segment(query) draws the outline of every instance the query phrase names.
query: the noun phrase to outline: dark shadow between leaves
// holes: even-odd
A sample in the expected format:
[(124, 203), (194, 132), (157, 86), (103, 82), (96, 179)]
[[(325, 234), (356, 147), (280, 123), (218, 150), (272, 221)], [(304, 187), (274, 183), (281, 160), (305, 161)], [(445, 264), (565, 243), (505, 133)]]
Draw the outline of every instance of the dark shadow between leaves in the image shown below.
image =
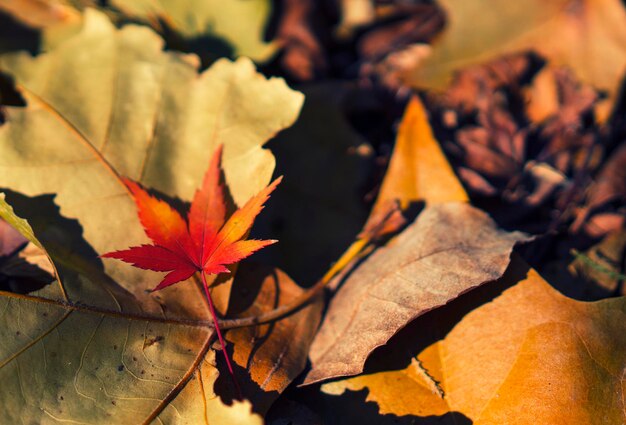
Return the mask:
[[(399, 416), (391, 414), (380, 414), (379, 407), (376, 402), (366, 400), (368, 389), (357, 391), (346, 391), (338, 396), (321, 393), (319, 384), (298, 389), (295, 393), (290, 394), (289, 398), (306, 406), (322, 418), (322, 424), (329, 425), (357, 424), (362, 425), (469, 425), (473, 422), (464, 415), (458, 412), (453, 412), (438, 416), (426, 416), (422, 417), (413, 415)], [(278, 413), (271, 410), (268, 415), (270, 417)]]
[(280, 242), (259, 252), (256, 258), (285, 270), (300, 285), (311, 285), (327, 271), (330, 264), (340, 256), (360, 231), (369, 211), (367, 203), (363, 200), (368, 190), (368, 181), (373, 161), (371, 156), (359, 154), (357, 149), (366, 143), (365, 139), (356, 132), (345, 116), (344, 110), (349, 98), (354, 95), (355, 87), (340, 82), (299, 87), (306, 96), (300, 117), (293, 126), (281, 132), (265, 146), (276, 156), (276, 175), (283, 175), (285, 179), (273, 194), (264, 211), (259, 215), (251, 237), (271, 236)]
[[(111, 294), (115, 295), (118, 302), (124, 299), (129, 299), (132, 295), (106, 275), (103, 264), (94, 248), (83, 238), (83, 228), (77, 220), (64, 217), (60, 214), (60, 208), (54, 202), (55, 194), (46, 194), (33, 197), (26, 196), (8, 189), (0, 188), (0, 192), (5, 193), (7, 202), (11, 205), (18, 216), (24, 218), (28, 221), (37, 237), (52, 258), (62, 281), (68, 280), (70, 278), (74, 281), (81, 281), (79, 275), (88, 276), (94, 285), (104, 285)], [(80, 292), (71, 295), (71, 302), (80, 303)]]
[[(553, 234), (540, 235), (534, 240), (520, 248), (520, 255), (532, 266), (539, 270), (548, 283), (555, 289), (567, 297), (580, 301), (595, 301), (615, 296), (613, 291), (603, 286), (593, 279), (589, 279), (568, 270), (575, 260), (572, 250), (583, 250), (587, 247), (592, 246), (599, 240), (587, 240), (583, 237), (578, 238), (580, 243), (563, 243), (558, 234)], [(573, 237), (571, 242), (578, 242)]]
[(0, 52), (3, 53), (14, 51), (25, 50), (33, 54), (37, 53), (40, 49), (41, 37), (41, 32), (25, 25), (16, 20), (7, 13), (0, 12)]
[(626, 138), (626, 74), (620, 82), (620, 86), (614, 106), (606, 126), (608, 133), (603, 137), (602, 142), (607, 150), (607, 155), (610, 155)]
[(26, 106), (26, 102), (20, 92), (17, 90), (14, 78), (10, 75), (4, 72), (0, 71), (0, 98), (2, 106), (11, 106), (22, 107)]
[(232, 46), (225, 40), (219, 37), (208, 34), (204, 34), (196, 37), (185, 37), (169, 25), (164, 19), (159, 19), (160, 31), (166, 42), (165, 49), (180, 52), (197, 54), (201, 62), (200, 71), (203, 71), (210, 67), (214, 62), (221, 58), (235, 59), (235, 52)]
[(229, 301), (228, 312), (228, 317), (236, 317), (250, 308), (254, 303), (261, 291), (264, 281), (271, 276), (275, 289), (275, 296), (272, 304), (272, 308), (276, 308), (279, 304), (280, 292), (280, 287), (278, 277), (274, 268), (261, 265), (257, 263), (248, 261), (242, 263), (238, 266), (236, 278), (234, 280)]
[[(251, 401), (253, 412), (264, 415), (272, 404), (279, 396), (278, 391), (265, 391), (252, 379), (247, 369), (240, 366), (235, 362), (231, 362), (233, 366), (235, 376), (240, 387), (243, 397)], [(219, 375), (214, 385), (214, 391), (226, 405), (232, 405), (234, 400), (239, 398), (225, 361), (223, 353), (219, 349), (219, 342), (213, 345), (217, 348), (216, 359)], [(227, 344), (227, 351), (232, 360), (233, 357), (233, 348), (232, 344)]]
[(502, 277), (495, 281), (489, 282), (471, 290), (446, 304), (419, 317), (403, 328), (390, 339), (387, 344), (378, 348), (371, 353), (365, 364), (364, 373), (371, 373), (389, 370), (398, 370), (406, 368), (416, 356), (429, 346), (445, 337), (467, 314), (497, 297), (505, 290), (515, 285), (526, 277), (529, 267), (522, 262), (512, 261)]
[(26, 106), (26, 103), (22, 96), (16, 88), (14, 79), (9, 75), (1, 71), (0, 72), (0, 126), (6, 122), (6, 118), (3, 109), (4, 106), (21, 107)]
[(40, 289), (54, 281), (54, 277), (34, 263), (29, 262), (28, 258), (30, 254), (25, 251), (29, 243), (27, 239), (5, 221), (0, 221), (0, 290), (17, 293), (24, 294)]
[(18, 216), (26, 219), (33, 229), (37, 237), (44, 246), (51, 245), (56, 247), (62, 243), (67, 245), (68, 251), (87, 258), (94, 258), (98, 263), (98, 253), (82, 238), (82, 227), (77, 220), (68, 219), (60, 215), (60, 208), (54, 203), (55, 194), (47, 194), (31, 197), (7, 189), (1, 188), (0, 192), (6, 193), (6, 202), (11, 205)]
[(54, 278), (45, 271), (34, 265), (29, 263), (16, 255), (11, 256), (0, 257), (0, 291), (4, 291), (22, 294), (25, 294), (39, 290), (53, 282)]
[[(229, 301), (228, 312), (228, 317), (236, 317), (249, 314), (245, 312), (252, 307), (260, 293), (265, 280), (270, 276), (274, 287), (274, 295), (271, 305), (264, 307), (269, 310), (278, 307), (281, 290), (275, 269), (252, 263), (242, 263), (238, 268), (236, 277), (233, 284)], [(248, 371), (251, 367), (256, 353), (271, 335), (275, 325), (272, 322), (264, 332), (264, 336), (254, 340), (255, 344), (250, 353), (247, 365), (243, 367), (233, 362), (234, 371), (242, 391), (242, 395), (253, 402), (253, 411), (263, 415), (279, 395), (277, 391), (266, 391), (252, 379)], [(217, 364), (220, 374), (214, 386), (215, 393), (229, 406), (237, 396), (222, 353), (217, 354)], [(227, 350), (232, 360), (233, 356), (233, 344), (227, 344)]]

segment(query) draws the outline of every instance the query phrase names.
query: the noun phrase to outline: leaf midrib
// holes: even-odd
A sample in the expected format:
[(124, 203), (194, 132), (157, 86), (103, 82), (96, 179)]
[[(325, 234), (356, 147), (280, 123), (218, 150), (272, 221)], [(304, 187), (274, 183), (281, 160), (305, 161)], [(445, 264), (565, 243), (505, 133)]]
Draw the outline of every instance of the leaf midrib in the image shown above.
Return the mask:
[(160, 317), (155, 316), (138, 314), (100, 308), (83, 304), (79, 305), (69, 302), (22, 294), (4, 291), (0, 291), (0, 297), (12, 298), (41, 304), (52, 305), (70, 312), (76, 311), (89, 314), (93, 314), (139, 321), (194, 327), (213, 328), (213, 321), (203, 320), (183, 319)]
[[(78, 306), (68, 303), (43, 298), (3, 291), (0, 291), (0, 297), (4, 296), (10, 298), (19, 299), (51, 305), (67, 310), (49, 329), (43, 332), (36, 338), (7, 359), (0, 365), (0, 369), (17, 358), (32, 347), (55, 329), (71, 315), (75, 311), (92, 314), (97, 314), (102, 316), (119, 317), (129, 320), (138, 320), (142, 321), (163, 323), (181, 326), (198, 327), (211, 327), (211, 323), (207, 321), (189, 321), (177, 319), (169, 319), (132, 314), (123, 314), (119, 312), (100, 309), (87, 306)], [(162, 412), (178, 395), (185, 387), (199, 368), (201, 363), (209, 350), (214, 336), (214, 332), (210, 332), (204, 340), (193, 361), (184, 374), (172, 388), (169, 392), (148, 415), (142, 424), (151, 424)]]
[(121, 176), (84, 134), (69, 120), (62, 115), (58, 110), (39, 95), (22, 83), (16, 83), (16, 87), (22, 91), (27, 93), (27, 96), (40, 103), (42, 107), (54, 117), (72, 133), (94, 156), (105, 168), (108, 172), (114, 176), (116, 180), (125, 190), (129, 197), (133, 198), (131, 193), (124, 183)]

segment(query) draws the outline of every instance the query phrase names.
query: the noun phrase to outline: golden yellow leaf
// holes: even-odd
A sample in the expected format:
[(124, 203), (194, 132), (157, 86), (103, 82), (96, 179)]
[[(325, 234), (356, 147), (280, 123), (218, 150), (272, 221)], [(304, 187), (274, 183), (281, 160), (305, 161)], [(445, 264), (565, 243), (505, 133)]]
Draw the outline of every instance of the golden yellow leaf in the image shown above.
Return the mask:
[(446, 202), (468, 202), (468, 197), (460, 182), (454, 173), (433, 133), (428, 120), (427, 111), (418, 97), (413, 97), (407, 107), (398, 134), (392, 157), (379, 194), (376, 203), (376, 208), (390, 201), (396, 199), (400, 201), (402, 207), (406, 208), (410, 202), (422, 200), (430, 204)]
[(458, 411), (478, 424), (545, 424), (622, 423), (626, 418), (624, 407), (624, 374), (626, 360), (626, 297), (591, 303), (577, 302), (558, 293), (535, 272), (518, 260), (509, 276), (523, 274), (525, 278), (493, 301), (469, 313), (444, 339), (433, 344), (421, 352), (406, 369), (364, 375), (323, 385), (322, 391), (332, 394), (369, 389), (367, 400), (377, 402), (381, 414), (428, 416)]

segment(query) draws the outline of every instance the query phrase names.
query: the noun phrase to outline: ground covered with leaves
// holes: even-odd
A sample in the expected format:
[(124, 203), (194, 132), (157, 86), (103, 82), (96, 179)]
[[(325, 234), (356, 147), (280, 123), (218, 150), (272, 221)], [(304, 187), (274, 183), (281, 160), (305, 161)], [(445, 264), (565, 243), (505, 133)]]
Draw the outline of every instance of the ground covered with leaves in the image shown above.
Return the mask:
[(624, 424), (626, 411), (626, 6), (621, 0), (564, 0), (513, 2), (501, 0), (221, 0), (106, 0), (0, 0), (0, 397), (3, 424), (264, 424)]

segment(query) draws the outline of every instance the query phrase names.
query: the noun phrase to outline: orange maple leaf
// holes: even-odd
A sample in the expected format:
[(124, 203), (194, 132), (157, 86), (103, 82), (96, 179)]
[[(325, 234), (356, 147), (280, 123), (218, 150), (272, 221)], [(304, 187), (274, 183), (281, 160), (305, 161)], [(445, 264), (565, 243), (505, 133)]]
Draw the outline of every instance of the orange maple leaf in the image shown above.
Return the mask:
[(281, 176), (252, 198), (243, 206), (228, 217), (224, 179), (221, 167), (222, 147), (220, 146), (213, 156), (203, 181), (202, 187), (196, 191), (186, 220), (168, 203), (152, 196), (138, 183), (128, 179), (123, 179), (136, 203), (140, 220), (148, 237), (153, 241), (155, 245), (142, 245), (123, 250), (106, 253), (102, 257), (119, 259), (139, 268), (162, 272), (169, 272), (154, 289), (155, 291), (188, 279), (196, 272), (200, 272), (206, 296), (229, 370), (234, 380), (234, 374), (230, 360), (227, 354), (206, 279), (207, 274), (229, 273), (228, 265), (236, 263), (262, 248), (277, 242), (276, 240), (249, 240), (245, 239), (254, 221), (272, 192), (281, 181)]

